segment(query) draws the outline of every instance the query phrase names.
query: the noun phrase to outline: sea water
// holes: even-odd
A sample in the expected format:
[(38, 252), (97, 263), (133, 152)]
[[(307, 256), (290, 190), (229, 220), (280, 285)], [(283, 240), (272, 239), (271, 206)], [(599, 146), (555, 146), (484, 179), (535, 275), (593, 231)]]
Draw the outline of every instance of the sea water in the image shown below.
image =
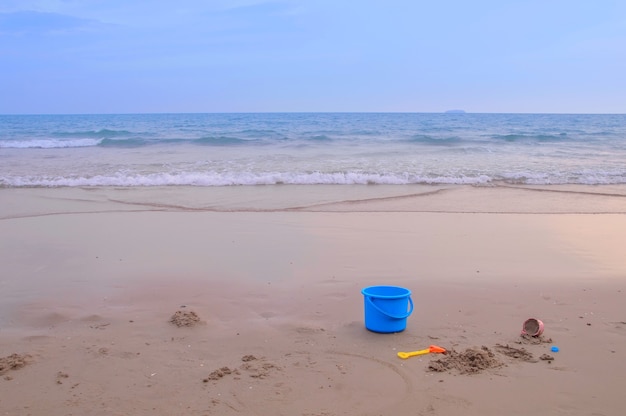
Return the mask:
[(222, 114), (30, 115), (0, 115), (0, 187), (31, 187), (164, 186), (171, 185), (216, 186), (286, 184), (489, 184), (502, 182), (520, 184), (626, 184), (626, 115), (494, 114), (388, 113), (229, 113)]

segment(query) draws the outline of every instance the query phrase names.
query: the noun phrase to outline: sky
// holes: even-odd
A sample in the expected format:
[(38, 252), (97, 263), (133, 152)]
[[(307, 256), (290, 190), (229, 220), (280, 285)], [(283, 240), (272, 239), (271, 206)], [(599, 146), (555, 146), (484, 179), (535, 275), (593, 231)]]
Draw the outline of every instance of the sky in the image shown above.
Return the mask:
[(470, 112), (520, 113), (626, 113), (626, 3), (622, 0), (473, 0), (348, 0), (0, 0), (0, 114), (227, 112), (437, 112), (460, 109)]

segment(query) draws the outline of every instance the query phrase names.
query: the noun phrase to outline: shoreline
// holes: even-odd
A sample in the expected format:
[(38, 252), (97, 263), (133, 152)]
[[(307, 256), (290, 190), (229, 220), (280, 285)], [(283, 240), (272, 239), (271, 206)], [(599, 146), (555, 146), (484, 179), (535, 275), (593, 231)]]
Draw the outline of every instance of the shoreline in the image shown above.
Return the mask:
[[(540, 188), (451, 186), (371, 187), (276, 187), (222, 189), (182, 187), (151, 189), (16, 188), (0, 189), (0, 258), (4, 271), (0, 286), (0, 359), (15, 353), (26, 357), (27, 365), (1, 373), (0, 410), (13, 414), (243, 414), (278, 415), (398, 414), (447, 415), (613, 414), (624, 405), (620, 376), (626, 371), (626, 318), (623, 314), (626, 274), (622, 250), (626, 239), (625, 186)], [(377, 334), (364, 330), (362, 287), (387, 284), (409, 287), (416, 307), (403, 333)], [(474, 374), (428, 371), (431, 356), (399, 360), (395, 352), (423, 349), (433, 343), (458, 352), (484, 346), (503, 364)], [(544, 320), (546, 343), (526, 344), (519, 337), (523, 320), (532, 317)], [(177, 327), (168, 322), (175, 311), (194, 311), (202, 322), (193, 327)], [(527, 350), (537, 362), (507, 356), (498, 344)], [(537, 359), (555, 344), (561, 349), (550, 363)], [(520, 404), (520, 397), (537, 397)]]
[(122, 211), (273, 212), (429, 212), (454, 213), (581, 214), (626, 214), (626, 185), (523, 185), (496, 184), (488, 186), (466, 185), (280, 185), (205, 187), (183, 186), (135, 187), (70, 187), (0, 188), (0, 221), (7, 219), (41, 215), (51, 215), (67, 213), (90, 213)]

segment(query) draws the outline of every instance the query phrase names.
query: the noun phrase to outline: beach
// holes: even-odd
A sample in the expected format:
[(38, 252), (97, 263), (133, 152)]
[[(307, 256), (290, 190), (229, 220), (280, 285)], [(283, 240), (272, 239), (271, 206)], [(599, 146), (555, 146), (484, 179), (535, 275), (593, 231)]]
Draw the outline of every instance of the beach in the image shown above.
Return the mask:
[[(626, 369), (626, 266), (623, 255), (626, 238), (626, 186), (622, 185), (407, 185), (284, 185), (216, 187), (144, 187), (0, 188), (0, 414), (13, 415), (424, 415), (618, 415), (626, 405), (622, 382)], [(364, 328), (364, 286), (395, 285), (409, 289), (415, 306), (402, 333), (379, 334)], [(528, 317), (542, 320), (546, 327), (541, 337), (520, 337), (521, 326)], [(429, 354), (401, 360), (396, 352), (423, 349), (436, 344), (458, 355)], [(465, 360), (469, 366), (447, 366), (446, 356)], [(490, 358), (484, 367), (471, 365), (472, 357)]]

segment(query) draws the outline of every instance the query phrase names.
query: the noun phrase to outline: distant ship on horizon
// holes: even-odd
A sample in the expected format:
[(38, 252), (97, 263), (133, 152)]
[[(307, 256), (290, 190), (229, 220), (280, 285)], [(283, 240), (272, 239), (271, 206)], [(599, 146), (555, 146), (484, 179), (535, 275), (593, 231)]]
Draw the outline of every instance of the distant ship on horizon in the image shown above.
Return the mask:
[(457, 109), (451, 109), (453, 110), (448, 110), (444, 112), (447, 114), (463, 114), (467, 112), (465, 110)]

